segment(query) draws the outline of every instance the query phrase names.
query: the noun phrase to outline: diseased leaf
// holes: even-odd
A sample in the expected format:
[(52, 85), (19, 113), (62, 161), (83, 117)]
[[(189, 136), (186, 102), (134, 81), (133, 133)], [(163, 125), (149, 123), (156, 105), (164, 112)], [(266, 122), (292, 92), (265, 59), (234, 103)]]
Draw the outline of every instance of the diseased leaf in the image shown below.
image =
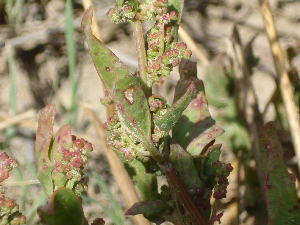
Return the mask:
[(36, 136), (35, 149), (35, 161), (37, 165), (37, 176), (40, 181), (43, 188), (48, 196), (53, 193), (53, 185), (52, 178), (51, 174), (54, 168), (51, 161), (49, 159), (49, 149), (51, 144), (53, 132), (54, 121), (55, 117), (56, 109), (54, 104), (50, 104), (43, 108), (43, 109), (40, 113), (38, 121), (38, 128)]
[(114, 54), (104, 44), (94, 37), (91, 31), (92, 8), (89, 8), (85, 13), (82, 22), (82, 28), (84, 29), (89, 47), (90, 53), (94, 62), (97, 71), (101, 79), (111, 98), (114, 102), (119, 113), (120, 119), (129, 133), (139, 141), (148, 147), (151, 142), (151, 132), (150, 113), (146, 97), (138, 77), (134, 76)]
[(67, 188), (60, 188), (54, 192), (51, 197), (49, 203), (45, 205), (38, 208), (38, 213), (43, 223), (50, 225), (86, 225), (88, 224), (83, 212), (82, 205), (80, 200), (73, 191)]
[(185, 109), (175, 125), (172, 130), (173, 138), (185, 149), (194, 156), (199, 155), (204, 147), (213, 140), (224, 132), (222, 129), (215, 125), (215, 122), (210, 115), (207, 102), (204, 91), (203, 82), (198, 79), (197, 76), (196, 63), (186, 60), (181, 62), (180, 69), (181, 79), (179, 80), (175, 90), (174, 102), (183, 95), (185, 89), (192, 83), (194, 83), (197, 91), (197, 96), (194, 98), (192, 100), (186, 109)]
[(138, 189), (140, 193), (144, 200), (152, 200), (157, 198), (158, 192), (157, 179), (156, 175), (147, 171), (148, 166), (149, 168), (148, 162), (143, 162), (137, 159), (133, 159), (130, 163), (126, 163), (125, 166), (127, 170), (128, 173), (132, 179), (134, 183), (134, 184)]
[(277, 136), (275, 126), (273, 122), (269, 122), (264, 125), (259, 137), (260, 139), (260, 155), (262, 166), (261, 166), (264, 176), (265, 183), (264, 187), (266, 194), (266, 201), (268, 213), (268, 224), (280, 225), (285, 224), (294, 225), (299, 224), (300, 218), (300, 201), (297, 196), (297, 192), (295, 187), (295, 183), (296, 177), (288, 172), (285, 163), (284, 165), (283, 150)]
[[(71, 126), (67, 124), (61, 127), (57, 132), (53, 142), (52, 148), (50, 151), (50, 160), (55, 163), (59, 162), (63, 160), (63, 150), (71, 148), (73, 146)], [(54, 177), (52, 173), (52, 179), (54, 180), (54, 184), (55, 188), (58, 187), (64, 187), (66, 183), (67, 180), (66, 173), (60, 172), (62, 173), (58, 173)]]
[(191, 101), (195, 94), (195, 86), (193, 82), (192, 81), (188, 87), (187, 87), (186, 91), (183, 96), (179, 99), (168, 109), (166, 113), (165, 113), (161, 116), (154, 116), (153, 120), (154, 120), (155, 125), (156, 125), (162, 130), (168, 133), (175, 124), (179, 118), (183, 111), (184, 111)]
[(51, 161), (58, 161), (62, 160), (62, 150), (64, 149), (68, 149), (73, 146), (72, 134), (71, 127), (70, 125), (66, 124), (67, 125), (63, 125), (57, 132), (53, 142), (51, 153), (50, 157)]

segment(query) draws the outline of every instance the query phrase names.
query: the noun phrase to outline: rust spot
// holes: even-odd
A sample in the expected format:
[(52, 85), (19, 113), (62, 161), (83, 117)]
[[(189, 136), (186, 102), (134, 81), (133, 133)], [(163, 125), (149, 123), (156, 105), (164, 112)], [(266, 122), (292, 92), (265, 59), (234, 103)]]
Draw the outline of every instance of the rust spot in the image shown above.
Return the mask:
[(268, 190), (272, 189), (272, 185), (268, 184), (266, 185), (267, 189), (270, 189)]
[(134, 103), (134, 90), (131, 86), (131, 88), (129, 88), (125, 91), (123, 93), (125, 100), (131, 105), (135, 104)]
[(194, 100), (193, 106), (196, 107), (201, 107), (203, 104), (204, 103), (202, 98), (197, 98), (195, 102)]
[(297, 206), (292, 207), (296, 210), (300, 207)]
[(110, 67), (106, 67), (105, 69), (108, 73), (110, 71)]

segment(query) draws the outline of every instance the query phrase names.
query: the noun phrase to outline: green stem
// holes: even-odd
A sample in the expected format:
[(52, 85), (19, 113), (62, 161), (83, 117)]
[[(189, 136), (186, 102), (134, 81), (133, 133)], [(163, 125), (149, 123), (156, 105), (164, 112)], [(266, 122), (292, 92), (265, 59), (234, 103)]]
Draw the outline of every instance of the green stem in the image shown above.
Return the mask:
[(158, 164), (163, 164), (164, 162), (164, 158), (160, 152), (158, 150), (153, 144), (154, 143), (152, 143), (148, 142), (150, 143), (145, 143), (145, 146), (147, 146), (147, 150), (149, 151), (151, 155)]
[(131, 23), (131, 24), (133, 31), (133, 35), (135, 39), (136, 47), (138, 62), (139, 70), (139, 74), (143, 88), (147, 97), (149, 97), (151, 94), (151, 88), (148, 83), (148, 76), (146, 71), (147, 61), (146, 49), (145, 45), (144, 34), (143, 29), (142, 22), (137, 20), (137, 21)]

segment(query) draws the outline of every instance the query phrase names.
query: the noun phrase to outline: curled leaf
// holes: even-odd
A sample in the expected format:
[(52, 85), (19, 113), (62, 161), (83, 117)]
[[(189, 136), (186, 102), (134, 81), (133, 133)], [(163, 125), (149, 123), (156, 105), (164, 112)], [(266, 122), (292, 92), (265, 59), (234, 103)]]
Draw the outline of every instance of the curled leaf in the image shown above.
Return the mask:
[(181, 78), (178, 82), (175, 91), (174, 101), (176, 101), (184, 94), (184, 90), (189, 87), (191, 83), (195, 84), (197, 94), (191, 101), (180, 117), (175, 125), (172, 130), (173, 132), (173, 137), (176, 141), (180, 145), (194, 156), (199, 155), (204, 147), (213, 140), (224, 132), (220, 127), (216, 126), (214, 121), (211, 116), (208, 109), (208, 105), (205, 94), (204, 89), (203, 82), (198, 79), (197, 76), (196, 63), (186, 60), (181, 62), (180, 72)]

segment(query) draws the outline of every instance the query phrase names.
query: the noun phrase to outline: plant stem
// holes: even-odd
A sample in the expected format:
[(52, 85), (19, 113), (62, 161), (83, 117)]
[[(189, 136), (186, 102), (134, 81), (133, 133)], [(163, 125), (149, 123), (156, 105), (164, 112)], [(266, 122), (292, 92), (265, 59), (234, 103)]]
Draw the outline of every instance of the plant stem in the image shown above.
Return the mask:
[(186, 189), (184, 184), (177, 174), (173, 167), (171, 163), (165, 163), (159, 165), (166, 176), (171, 189), (175, 194), (176, 197), (181, 204), (184, 208), (187, 213), (190, 217), (193, 225), (208, 225), (208, 221), (204, 218), (202, 216), (194, 203), (191, 198)]
[(135, 40), (136, 46), (137, 55), (139, 68), (139, 74), (142, 85), (146, 95), (148, 98), (151, 94), (151, 88), (148, 83), (148, 78), (146, 70), (147, 62), (146, 50), (142, 22), (137, 20), (137, 21), (131, 23), (131, 24), (133, 31), (133, 35)]

